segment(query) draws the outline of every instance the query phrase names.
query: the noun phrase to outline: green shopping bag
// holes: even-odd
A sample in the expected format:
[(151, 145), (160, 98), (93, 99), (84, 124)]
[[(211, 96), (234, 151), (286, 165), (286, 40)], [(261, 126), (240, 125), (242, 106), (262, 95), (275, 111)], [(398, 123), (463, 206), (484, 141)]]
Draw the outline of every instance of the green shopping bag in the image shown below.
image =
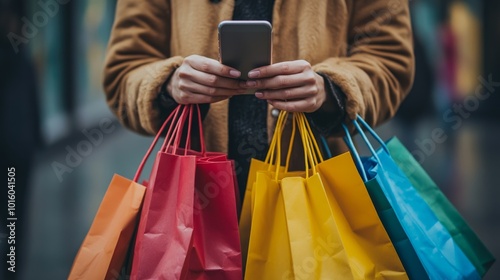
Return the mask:
[(415, 188), (421, 196), (430, 207), (444, 227), (449, 231), (453, 239), (469, 259), (481, 276), (485, 274), (495, 261), (493, 256), (473, 231), (467, 224), (457, 210), (441, 191), (436, 184), (398, 139), (394, 137), (386, 143), (390, 154), (396, 163), (402, 170)]

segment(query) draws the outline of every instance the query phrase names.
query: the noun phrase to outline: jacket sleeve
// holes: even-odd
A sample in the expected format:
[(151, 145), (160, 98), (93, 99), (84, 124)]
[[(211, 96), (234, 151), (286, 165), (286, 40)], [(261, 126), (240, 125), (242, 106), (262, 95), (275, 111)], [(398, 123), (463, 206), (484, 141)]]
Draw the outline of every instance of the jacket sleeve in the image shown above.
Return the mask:
[(394, 116), (398, 107), (410, 89), (413, 82), (414, 68), (413, 42), (408, 2), (407, 0), (361, 0), (352, 2), (351, 18), (348, 33), (347, 55), (343, 57), (333, 57), (313, 66), (315, 71), (327, 74), (346, 96), (346, 106), (347, 118), (354, 119), (358, 113), (372, 125), (376, 125)]
[(161, 0), (149, 0), (145, 1), (129, 0), (117, 0), (115, 19), (108, 47), (104, 70), (104, 79), (103, 83), (108, 105), (121, 122), (127, 127), (139, 133), (146, 134), (153, 134), (161, 127), (162, 114), (169, 113), (161, 109), (159, 95), (163, 84), (184, 59), (178, 56), (170, 57), (170, 12), (169, 1)]

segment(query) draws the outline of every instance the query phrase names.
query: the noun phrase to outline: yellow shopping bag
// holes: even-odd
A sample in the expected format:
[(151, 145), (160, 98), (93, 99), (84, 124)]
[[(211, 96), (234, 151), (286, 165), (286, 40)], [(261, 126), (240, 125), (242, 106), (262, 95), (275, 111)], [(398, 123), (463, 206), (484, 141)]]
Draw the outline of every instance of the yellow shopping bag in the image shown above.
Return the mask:
[(319, 172), (323, 181), (333, 215), (339, 229), (342, 242), (346, 252), (354, 279), (409, 279), (391, 241), (377, 214), (365, 187), (358, 174), (349, 152), (318, 164)]
[[(239, 225), (241, 248), (243, 263), (245, 267), (248, 251), (248, 247), (252, 222), (251, 220), (252, 216), (255, 197), (254, 186), (257, 179), (257, 173), (276, 169), (276, 166), (270, 163), (272, 154), (274, 156), (274, 148), (270, 148), (265, 160), (262, 161), (252, 158), (248, 175), (246, 188), (239, 221)], [(284, 165), (279, 167), (281, 177), (282, 176), (297, 174), (297, 172), (290, 172), (292, 173), (285, 172)], [(272, 139), (270, 146), (274, 147), (279, 139), (277, 139), (279, 135), (275, 135)], [(285, 121), (285, 118), (280, 118), (279, 121)]]
[[(248, 248), (250, 241), (250, 233), (252, 230), (254, 236), (253, 241), (254, 249), (252, 253), (252, 258), (255, 262), (251, 261), (256, 265), (250, 265), (250, 270), (246, 271), (246, 279), (277, 279), (278, 275), (272, 273), (272, 271), (262, 269), (263, 266), (275, 266), (291, 268), (288, 240), (285, 222), (283, 203), (278, 184), (272, 180), (276, 165), (271, 164), (274, 149), (270, 150), (264, 162), (252, 158), (247, 183), (239, 224), (240, 235), (243, 264), (247, 263)], [(274, 146), (277, 142), (279, 133), (274, 135), (271, 145)], [(274, 230), (276, 234), (271, 238), (258, 238), (260, 237), (270, 236), (270, 230)], [(260, 217), (264, 215), (266, 220), (261, 219), (252, 222), (252, 217)], [(284, 167), (278, 167), (281, 175), (285, 174)], [(285, 122), (283, 116), (279, 118), (278, 123)], [(271, 229), (268, 225), (272, 225)]]
[[(326, 192), (321, 179), (315, 168), (319, 161), (318, 155), (313, 153), (312, 147), (314, 139), (312, 135), (306, 128), (303, 114), (294, 114), (293, 132), (298, 125), (303, 145), (305, 164), (303, 177), (286, 177), (281, 180), (281, 189), (284, 201), (287, 226), (293, 266), (293, 271), (286, 271), (284, 279), (353, 279), (345, 250), (341, 240), (339, 230), (333, 216)], [(291, 154), (291, 149), (288, 150), (287, 160)], [(285, 169), (286, 171), (289, 162), (288, 160)]]
[[(305, 188), (308, 183), (312, 185), (319, 180), (319, 176), (308, 176), (305, 171), (299, 172), (288, 172), (287, 166), (278, 166), (278, 161), (281, 157), (280, 146), (281, 130), (287, 115), (281, 115), (265, 162), (253, 161), (248, 182), (242, 214), (240, 221), (240, 229), (250, 228), (248, 257), (245, 278), (250, 279), (332, 279), (333, 274), (340, 279), (349, 279), (350, 271), (348, 263), (339, 238), (335, 223), (329, 210), (326, 194), (322, 188)], [(309, 222), (321, 224), (316, 227), (309, 225)], [(292, 136), (296, 130), (294, 125)], [(311, 215), (316, 219), (308, 219)], [(289, 149), (288, 160), (291, 151)], [(242, 236), (247, 233), (241, 232)]]
[(285, 271), (283, 279), (353, 279), (345, 250), (341, 241), (338, 228), (331, 212), (326, 194), (319, 176), (316, 174), (308, 178), (292, 177), (284, 178), (281, 182), (281, 189), (284, 201), (287, 227), (293, 265), (293, 270)]
[(239, 226), (241, 249), (243, 262), (242, 262), (244, 266), (246, 262), (246, 258), (248, 251), (248, 245), (250, 236), (252, 209), (253, 200), (252, 195), (252, 191), (253, 191), (257, 173), (259, 170), (263, 171), (268, 169), (268, 164), (260, 160), (252, 159), (249, 172), (242, 208), (239, 220)]
[(310, 136), (305, 138), (308, 143), (309, 150), (307, 151), (312, 162), (316, 166), (329, 202), (330, 208), (337, 225), (342, 243), (349, 263), (353, 279), (408, 279), (407, 274), (387, 233), (379, 217), (363, 182), (349, 153), (345, 153), (339, 156), (323, 161), (320, 150), (304, 114), (297, 114), (303, 131)]
[(335, 219), (351, 270), (353, 279), (408, 279), (406, 272), (388, 235), (378, 215), (364, 184), (349, 153), (346, 153), (323, 162), (320, 150), (309, 125), (304, 115), (300, 115), (302, 130), (309, 134), (309, 152), (312, 156), (313, 164), (317, 165), (319, 175), (322, 180), (334, 219)]
[[(239, 229), (247, 229), (249, 238), (245, 279), (404, 279), (408, 278), (392, 244), (379, 219), (349, 154), (342, 155), (334, 160), (323, 161), (312, 132), (303, 114), (294, 114), (293, 136), (297, 125), (302, 140), (306, 159), (304, 172), (287, 173), (288, 160), (286, 166), (277, 168), (281, 153), (279, 141), (286, 114), (281, 113), (266, 162), (252, 162), (253, 167), (259, 170), (250, 173)], [(292, 151), (289, 149), (287, 159)]]

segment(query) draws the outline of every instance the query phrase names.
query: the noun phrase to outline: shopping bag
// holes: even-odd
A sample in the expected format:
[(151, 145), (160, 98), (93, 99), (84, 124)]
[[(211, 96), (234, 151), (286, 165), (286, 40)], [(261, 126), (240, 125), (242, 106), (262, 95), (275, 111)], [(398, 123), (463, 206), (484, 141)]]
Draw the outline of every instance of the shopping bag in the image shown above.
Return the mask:
[[(255, 197), (255, 193), (253, 190), (257, 180), (257, 173), (262, 171), (266, 171), (271, 168), (275, 168), (275, 166), (269, 163), (267, 159), (263, 161), (253, 158), (250, 165), (247, 181), (245, 193), (242, 205), (241, 210), (239, 221), (239, 227), (241, 247), (242, 257), (243, 264), (246, 264), (251, 227), (252, 223), (251, 222)], [(285, 176), (284, 171), (284, 165), (278, 168), (280, 168), (282, 176)], [(295, 174), (297, 172), (291, 172), (287, 175)]]
[(252, 226), (249, 239), (248, 253), (245, 270), (245, 279), (282, 279), (285, 271), (293, 270), (290, 248), (282, 195), (279, 188), (279, 184), (271, 179), (263, 173), (258, 173), (254, 187), (254, 203), (252, 219)]
[[(391, 157), (385, 144), (366, 123), (359, 117), (352, 122), (369, 149), (373, 156), (361, 159), (360, 172), (364, 172), (368, 180), (376, 179), (383, 192), (393, 209), (398, 219), (428, 275), (430, 279), (480, 279), (480, 276), (470, 261), (453, 239), (450, 234), (437, 218), (429, 206), (422, 198), (405, 175), (399, 168)], [(373, 135), (382, 146), (377, 152), (372, 146), (358, 123), (358, 121)]]
[(352, 278), (357, 279), (409, 279), (392, 243), (373, 205), (349, 153), (345, 153), (336, 157), (323, 161), (320, 150), (305, 116), (302, 116), (304, 131), (309, 132), (310, 151), (315, 149), (319, 161), (317, 165), (319, 175), (324, 185), (333, 216), (336, 222), (341, 240), (349, 262)]
[(483, 276), (493, 264), (496, 260), (493, 256), (466, 222), (458, 211), (443, 193), (432, 179), (399, 140), (395, 136), (386, 143), (391, 156), (398, 166), (405, 174), (415, 188), (432, 210), (443, 225), (450, 233), (454, 240), (473, 264), (480, 275)]
[[(145, 197), (133, 253), (131, 279), (158, 279), (162, 277), (166, 279), (179, 279), (192, 242), (193, 220), (192, 214), (194, 201), (195, 156), (181, 156), (158, 151), (149, 180), (149, 186)], [(172, 122), (177, 121), (179, 110), (175, 110), (172, 114), (176, 114)], [(170, 278), (162, 276), (167, 270)], [(168, 134), (165, 141), (170, 141)], [(184, 109), (182, 116), (186, 116)], [(169, 259), (162, 258), (169, 255)]]
[[(263, 161), (253, 158), (251, 160), (244, 197), (239, 220), (239, 225), (241, 248), (243, 264), (246, 264), (250, 234), (252, 222), (251, 222), (255, 197), (254, 187), (257, 180), (257, 173), (276, 169), (276, 166), (270, 163), (271, 159), (271, 155), (274, 150), (270, 148), (265, 160)], [(296, 174), (296, 172), (284, 172), (284, 166), (278, 166), (281, 176)], [(273, 135), (270, 146), (275, 147), (278, 136), (277, 134), (275, 138)], [(280, 127), (274, 130), (276, 131), (280, 131)], [(280, 122), (285, 120), (279, 118)], [(260, 179), (265, 181), (265, 177)]]
[(242, 279), (242, 264), (238, 226), (237, 204), (235, 191), (237, 187), (234, 180), (234, 164), (226, 158), (220, 158), (213, 159), (199, 160), (196, 167), (194, 217), (193, 247), (190, 255), (187, 274), (185, 279)]
[(252, 197), (253, 190), (256, 179), (257, 173), (260, 169), (262, 171), (267, 170), (268, 165), (263, 161), (255, 159), (251, 159), (251, 161), (248, 175), (245, 193), (241, 209), (239, 220), (239, 227), (241, 247), (242, 259), (242, 263), (246, 264), (250, 234), (251, 227), (252, 207), (253, 204)]
[[(361, 161), (346, 127), (344, 126), (345, 134), (346, 132), (345, 142), (352, 152), (352, 156), (356, 159), (358, 170), (362, 170), (360, 174), (365, 184), (367, 190), (383, 225), (387, 232), (410, 279), (429, 279), (428, 275), (423, 266), (398, 219), (394, 210), (384, 194), (378, 182), (380, 179), (377, 174), (372, 180), (368, 180), (364, 171)], [(328, 146), (325, 138), (321, 138), (323, 147), (327, 154), (331, 157), (331, 153)]]
[[(271, 142), (269, 151), (264, 162), (253, 159), (251, 163), (248, 180), (240, 221), (240, 229), (241, 239), (245, 264), (245, 279), (283, 279), (285, 271), (293, 270), (293, 265), (291, 259), (290, 248), (282, 195), (279, 186), (278, 182), (275, 181), (271, 170), (277, 167), (271, 163), (271, 156), (280, 133), (284, 120), (283, 115), (280, 115), (277, 122), (277, 126)], [(247, 253), (245, 248), (248, 248)]]
[[(253, 201), (251, 209), (251, 229), (247, 263), (245, 275), (247, 279), (359, 279), (376, 278), (407, 279), (406, 274), (388, 237), (382, 237), (384, 229), (379, 221), (381, 232), (366, 230), (377, 235), (368, 237), (368, 241), (356, 237), (343, 210), (339, 205), (335, 192), (323, 185), (321, 173), (315, 169), (322, 164), (318, 158), (319, 150), (303, 114), (294, 114), (294, 123), (299, 129), (304, 147), (304, 151), (308, 152), (304, 171), (293, 174), (287, 173), (288, 160), (283, 169), (279, 165), (279, 160), (269, 165), (268, 171), (258, 171), (252, 191)], [(281, 159), (279, 141), (281, 128), (285, 112), (279, 118), (268, 155), (277, 152), (277, 159)], [(379, 251), (384, 257), (365, 251), (365, 247), (372, 249), (372, 244), (380, 244)], [(374, 208), (372, 217), (377, 218)], [(357, 215), (353, 212), (353, 216), (347, 215), (350, 219)], [(250, 194), (246, 192), (245, 202)], [(291, 150), (289, 149), (287, 159), (289, 159)], [(313, 154), (312, 149), (317, 149)]]
[(131, 180), (115, 174), (109, 185), (89, 231), (84, 240), (74, 260), (68, 279), (116, 279), (120, 272), (126, 256), (138, 219), (138, 215), (145, 191), (145, 187)]
[[(294, 137), (294, 130), (298, 127), (305, 153), (304, 172), (300, 174), (287, 174), (281, 181), (281, 188), (285, 209), (286, 223), (289, 234), (289, 241), (293, 266), (293, 270), (287, 270), (284, 279), (354, 279), (340, 232), (340, 227), (337, 222), (332, 205), (317, 169), (318, 164), (321, 160), (321, 156), (313, 147), (314, 137), (306, 127), (304, 114), (294, 114), (293, 119), (292, 137)], [(293, 147), (289, 147), (284, 171), (288, 170), (289, 160)], [(278, 144), (278, 158), (280, 158), (280, 148)], [(275, 180), (280, 178), (279, 173)], [(294, 143), (293, 138), (289, 143)]]
[[(131, 279), (241, 279), (241, 257), (238, 227), (233, 163), (223, 153), (210, 153), (205, 151), (199, 107), (193, 105), (182, 106), (171, 114), (177, 114), (173, 119), (163, 145), (156, 157), (145, 198), (136, 240), (132, 265)], [(192, 115), (197, 110), (199, 131), (201, 146), (201, 152), (190, 150)], [(187, 134), (184, 148), (179, 147), (185, 131)]]
[[(133, 180), (128, 179), (116, 174), (114, 175), (101, 203), (90, 229), (83, 242), (74, 260), (68, 279), (118, 279), (120, 275), (129, 273), (129, 268), (124, 262), (130, 257), (133, 245), (133, 237), (137, 227), (139, 214), (144, 197), (146, 188), (146, 181), (142, 184), (137, 183), (140, 177), (146, 162), (159, 139), (161, 133), (158, 133), (154, 139), (138, 168)], [(164, 125), (160, 131), (164, 130)]]

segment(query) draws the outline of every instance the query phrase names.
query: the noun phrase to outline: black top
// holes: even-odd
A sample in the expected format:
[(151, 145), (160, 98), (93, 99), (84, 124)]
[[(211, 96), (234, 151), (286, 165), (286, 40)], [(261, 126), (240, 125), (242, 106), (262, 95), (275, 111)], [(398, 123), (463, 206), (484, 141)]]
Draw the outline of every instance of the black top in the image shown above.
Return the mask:
[[(262, 160), (265, 158), (268, 148), (267, 121), (267, 101), (256, 98), (254, 95), (239, 95), (233, 97), (229, 100), (228, 143), (228, 157), (235, 161), (236, 172), (241, 199), (243, 199), (246, 187), (246, 183), (251, 159), (256, 158)], [(236, 0), (234, 9), (233, 20), (266, 20), (272, 23), (272, 12), (274, 4), (274, 0)]]

